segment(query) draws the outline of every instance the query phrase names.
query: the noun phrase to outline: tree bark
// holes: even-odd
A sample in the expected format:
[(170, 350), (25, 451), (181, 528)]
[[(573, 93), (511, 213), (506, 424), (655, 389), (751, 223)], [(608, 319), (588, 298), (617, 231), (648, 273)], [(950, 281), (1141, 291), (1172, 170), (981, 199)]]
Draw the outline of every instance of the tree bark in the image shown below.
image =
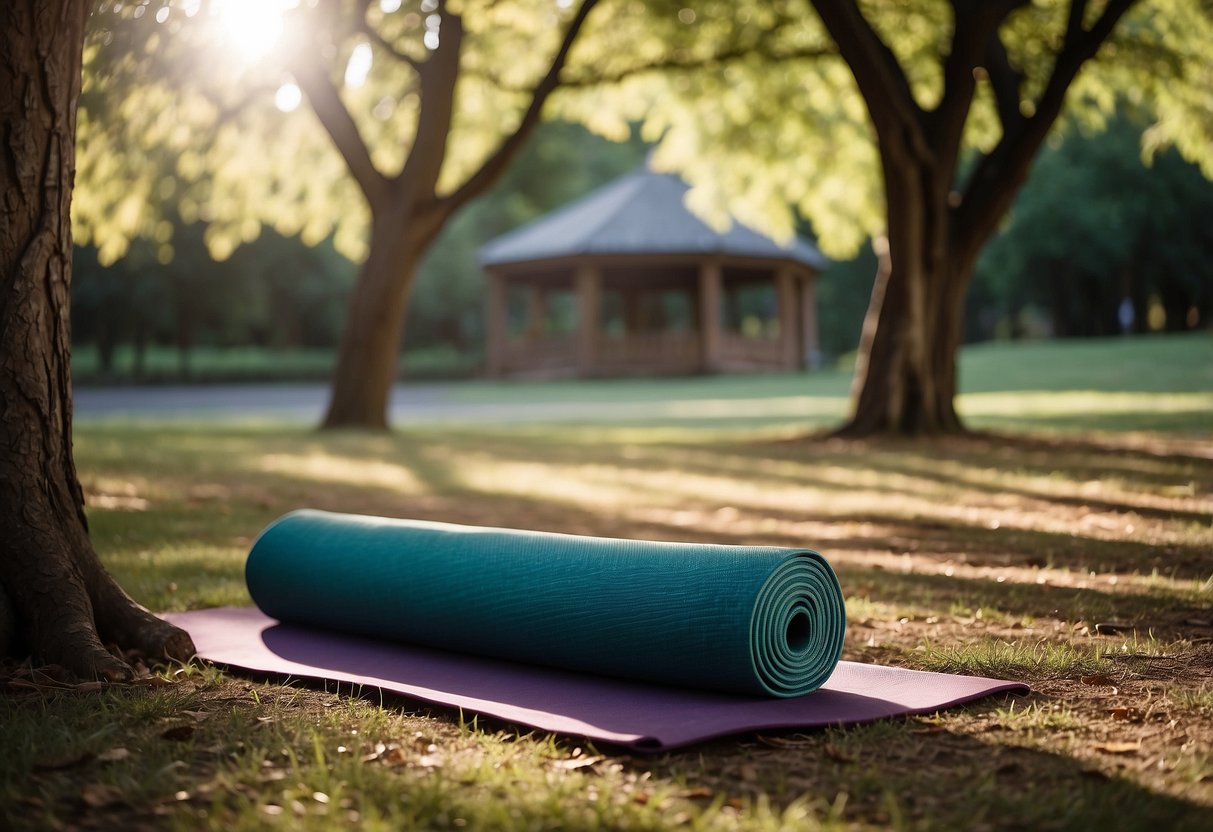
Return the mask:
[(880, 433), (907, 435), (954, 434), (965, 430), (955, 410), (955, 354), (962, 335), (964, 293), (971, 277), (972, 263), (954, 243), (949, 198), (950, 168), (941, 168), (933, 157), (918, 160), (909, 147), (893, 147), (887, 141), (881, 149), (888, 203), (888, 236), (876, 242), (879, 266), (869, 307), (865, 317), (853, 387), (854, 410), (850, 419), (837, 433), (842, 436), (863, 436)]
[[(952, 1), (953, 29), (943, 64), (942, 96), (931, 110), (920, 106), (896, 57), (853, 0), (813, 0), (815, 8), (850, 69), (865, 103), (878, 144), (885, 187), (888, 239), (864, 327), (856, 369), (853, 415), (837, 433), (843, 436), (945, 434), (964, 431), (953, 404), (956, 390), (955, 358), (962, 336), (964, 297), (977, 256), (1027, 178), (1033, 159), (1063, 108), (1067, 92), (1083, 65), (1093, 57), (1135, 0), (1110, 0), (1088, 25), (1085, 0), (1070, 0), (1064, 37), (1045, 86), (1031, 106), (1032, 115), (1024, 115), (1022, 79), (1009, 62), (998, 28), (1022, 0)], [(971, 111), (978, 75), (989, 79), (1003, 133), (997, 145), (980, 159), (963, 185), (957, 172), (965, 123)]]
[(452, 215), (499, 180), (537, 125), (546, 101), (557, 87), (569, 53), (587, 17), (599, 0), (581, 0), (544, 75), (530, 89), (530, 101), (512, 132), (507, 133), (476, 171), (450, 193), (439, 195), (436, 188), (447, 151), (454, 116), (464, 34), (462, 18), (440, 1), (435, 10), (441, 21), (439, 42), (423, 62), (396, 54), (417, 73), (419, 105), (416, 129), (399, 175), (387, 176), (376, 168), (369, 149), (331, 77), (331, 68), (317, 64), (310, 53), (297, 61), (292, 70), (318, 118), (368, 202), (372, 219), (370, 251), (350, 300), (349, 313), (343, 330), (323, 429), (342, 428), (387, 429), (387, 408), (398, 356), (408, 298), (418, 266), (426, 250)]
[(75, 169), (76, 105), (80, 90), (83, 37), (89, 5), (81, 0), (8, 0), (0, 6), (0, 143), (7, 152), (0, 155), (0, 404), (0, 586), (11, 607), (17, 650), (28, 651), (38, 662), (59, 664), (81, 677), (124, 678), (132, 675), (129, 666), (106, 649), (106, 642), (153, 657), (187, 658), (195, 652), (187, 634), (151, 615), (127, 596), (104, 570), (89, 540), (83, 496), (72, 457), (69, 304), (71, 242), (69, 212)]
[(388, 426), (388, 404), (395, 377), (408, 299), (420, 259), (435, 231), (427, 233), (414, 230), (434, 223), (407, 204), (394, 210), (386, 209), (374, 210), (369, 252), (351, 295), (331, 384), (329, 404), (322, 425), (323, 429), (356, 428), (385, 431)]

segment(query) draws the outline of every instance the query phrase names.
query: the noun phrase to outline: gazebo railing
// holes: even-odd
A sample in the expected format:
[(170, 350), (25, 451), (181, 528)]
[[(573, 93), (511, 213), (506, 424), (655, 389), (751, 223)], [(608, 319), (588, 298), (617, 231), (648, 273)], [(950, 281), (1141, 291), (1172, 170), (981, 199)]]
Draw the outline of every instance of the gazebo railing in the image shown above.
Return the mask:
[(577, 338), (573, 335), (552, 335), (509, 340), (506, 344), (501, 363), (503, 370), (508, 373), (556, 373), (575, 370), (577, 366)]
[(596, 343), (594, 364), (606, 372), (641, 371), (668, 372), (692, 372), (700, 368), (702, 353), (701, 345), (696, 333), (640, 332), (621, 335), (600, 335)]
[(724, 369), (760, 369), (764, 368), (777, 369), (785, 365), (784, 344), (778, 338), (760, 338), (748, 337), (730, 333), (723, 333), (720, 342), (719, 359)]
[(755, 338), (727, 332), (721, 334), (716, 361), (708, 368), (704, 362), (704, 349), (698, 333), (641, 332), (616, 335), (600, 333), (594, 341), (589, 366), (582, 366), (581, 342), (576, 334), (566, 334), (512, 338), (506, 342), (499, 364), (501, 372), (510, 375), (556, 376), (586, 372), (597, 374), (693, 373), (708, 369), (731, 371), (778, 369), (786, 367), (785, 345), (777, 338)]

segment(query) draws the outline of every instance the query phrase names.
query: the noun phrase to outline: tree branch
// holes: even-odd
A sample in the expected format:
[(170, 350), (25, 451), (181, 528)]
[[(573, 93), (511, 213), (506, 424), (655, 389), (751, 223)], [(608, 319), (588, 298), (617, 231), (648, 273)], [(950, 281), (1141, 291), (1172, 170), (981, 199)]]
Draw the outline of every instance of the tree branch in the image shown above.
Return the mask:
[(307, 96), (314, 112), (343, 158), (350, 172), (372, 207), (382, 199), (387, 187), (387, 181), (373, 164), (367, 144), (362, 137), (352, 116), (341, 100), (338, 90), (326, 73), (325, 69), (314, 62), (304, 59), (295, 62), (292, 71), (300, 87)]
[(914, 153), (924, 159), (932, 154), (923, 131), (923, 113), (914, 98), (907, 80), (895, 56), (865, 18), (854, 0), (813, 0), (813, 5), (843, 58), (850, 68), (864, 100), (879, 141), (888, 141), (899, 135), (898, 141), (906, 141)]
[(1075, 46), (1083, 31), (1083, 19), (1085, 15), (1088, 0), (1072, 0), (1069, 8), (1063, 50)]
[(531, 90), (531, 100), (518, 125), (512, 133), (503, 138), (496, 148), (476, 172), (469, 177), (462, 185), (442, 200), (445, 211), (452, 212), (487, 190), (502, 174), (521, 148), (540, 119), (542, 109), (553, 91), (560, 85), (560, 77), (570, 51), (579, 34), (588, 15), (599, 0), (582, 0), (564, 35), (547, 71)]
[(983, 2), (979, 0), (952, 0), (954, 23), (949, 52), (943, 64), (943, 91), (939, 103), (929, 118), (932, 145), (937, 151), (945, 150), (953, 161), (958, 155), (964, 127), (971, 107), (979, 72), (992, 42), (998, 42), (998, 29), (1011, 12), (1027, 0), (1001, 0), (997, 2)]
[(978, 165), (967, 185), (964, 198), (957, 209), (957, 243), (969, 247), (979, 245), (989, 234), (1010, 206), (1029, 173), (1033, 159), (1062, 111), (1068, 90), (1084, 64), (1095, 56), (1121, 19), (1138, 0), (1110, 0), (1089, 30), (1082, 23), (1087, 0), (1073, 0), (1068, 15), (1067, 29), (1051, 73), (1030, 117), (1020, 119), (1011, 130), (1005, 131), (997, 146)]
[(393, 181), (393, 185), (401, 185), (418, 200), (434, 201), (437, 182), (444, 162), (454, 116), (456, 89), (461, 69), (461, 56), (464, 33), (461, 16), (447, 13), (445, 3), (439, 0), (436, 11), (441, 17), (439, 42), (419, 74), (420, 101), (415, 132), (402, 170)]
[(1022, 73), (1014, 69), (1010, 64), (1005, 45), (996, 31), (992, 34), (987, 46), (985, 58), (985, 69), (994, 94), (997, 111), (1004, 134), (1013, 130), (1022, 122), (1023, 118), (1020, 108), (1020, 94), (1024, 77)]

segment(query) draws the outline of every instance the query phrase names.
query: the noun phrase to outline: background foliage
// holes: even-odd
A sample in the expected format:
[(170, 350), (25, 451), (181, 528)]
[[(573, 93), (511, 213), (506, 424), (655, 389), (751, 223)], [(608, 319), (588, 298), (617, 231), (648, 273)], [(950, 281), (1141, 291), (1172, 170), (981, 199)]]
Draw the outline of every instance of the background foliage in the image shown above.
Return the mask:
[[(206, 9), (216, 3), (101, 3), (92, 21), (80, 115), (79, 184), (74, 211), (78, 248), (73, 313), (75, 342), (98, 356), (81, 379), (141, 376), (146, 348), (176, 348), (179, 376), (189, 376), (194, 347), (325, 351), (335, 344), (363, 245), (364, 207), (306, 105), (283, 112), (275, 103), (290, 81), (272, 62), (236, 60)], [(439, 373), (475, 370), (482, 350), (481, 276), (474, 259), (480, 244), (640, 165), (648, 151), (656, 168), (677, 168), (693, 183), (692, 205), (717, 223), (724, 209), (779, 236), (798, 229), (839, 259), (823, 274), (819, 289), (822, 348), (831, 357), (854, 350), (876, 267), (866, 235), (881, 231), (878, 167), (853, 81), (805, 0), (762, 3), (658, 2), (604, 4), (572, 56), (563, 89), (548, 110), (589, 127), (556, 120), (542, 127), (498, 186), (455, 217), (428, 254), (413, 292), (404, 349), (440, 357), (422, 362)], [(1210, 68), (1194, 44), (1209, 22), (1197, 2), (1140, 3), (1132, 18), (1072, 91), (1070, 115), (1036, 163), (1035, 173), (979, 263), (967, 304), (966, 339), (1116, 333), (1121, 301), (1131, 300), (1135, 331), (1205, 327), (1213, 315), (1213, 233), (1208, 226), (1213, 189), (1188, 157), (1208, 164)], [(469, 0), (465, 14), (472, 26), (447, 179), (473, 164), (503, 128), (534, 66), (501, 56), (535, 53), (544, 3), (498, 3), (480, 10)], [(347, 63), (344, 94), (379, 163), (390, 167), (412, 125), (412, 104), (391, 61), (376, 51), (361, 80), (356, 69), (357, 36), (333, 60)], [(883, 8), (873, 19), (907, 69), (916, 97), (926, 105), (938, 94), (939, 4), (923, 1)], [(1038, 3), (1008, 21), (1008, 47), (1030, 93), (1060, 27), (1055, 3)], [(408, 4), (395, 14), (375, 8), (372, 22), (406, 52), (425, 54), (426, 19)], [(967, 127), (973, 155), (986, 148), (998, 129), (991, 99), (983, 86)], [(303, 375), (326, 376), (324, 360), (307, 362)], [(211, 57), (214, 71), (197, 72), (198, 50)], [(618, 79), (606, 87), (585, 83), (594, 76)]]

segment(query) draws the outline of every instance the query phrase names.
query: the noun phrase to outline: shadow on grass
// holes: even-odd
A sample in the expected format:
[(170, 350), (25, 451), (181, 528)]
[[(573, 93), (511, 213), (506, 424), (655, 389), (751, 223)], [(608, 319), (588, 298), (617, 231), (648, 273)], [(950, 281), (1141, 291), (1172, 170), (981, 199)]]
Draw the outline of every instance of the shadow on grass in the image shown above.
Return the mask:
[[(1011, 445), (984, 438), (918, 445), (837, 443), (732, 444), (709, 447), (666, 443), (636, 446), (614, 442), (549, 444), (534, 436), (473, 435), (452, 442), (425, 432), (386, 437), (343, 437), (303, 442), (300, 453), (320, 450), (379, 465), (388, 460), (417, 481), (419, 493), (392, 493), (353, 481), (311, 483), (304, 472), (247, 470), (245, 487), (257, 484), (273, 506), (286, 511), (300, 503), (364, 513), (408, 514), (452, 521), (567, 530), (570, 516), (599, 513), (610, 525), (580, 520), (576, 525), (601, 527), (600, 535), (642, 536), (656, 530), (668, 537), (754, 543), (753, 522), (738, 524), (737, 532), (715, 524), (710, 533), (627, 517), (629, 505), (682, 506), (702, 512), (732, 505), (745, 520), (878, 525), (877, 535), (833, 538), (825, 548), (901, 551), (959, 559), (974, 565), (1041, 567), (1162, 574), (1181, 579), (1206, 579), (1210, 565), (1205, 544), (1109, 537), (1081, 524), (1091, 512), (1146, 517), (1158, 522), (1213, 524), (1213, 516), (1181, 501), (1173, 507), (1150, 506), (1148, 492), (1139, 502), (1080, 495), (1078, 482), (1044, 492), (1019, 485), (1025, 475), (991, 475), (991, 471), (1037, 466), (1032, 476), (1046, 477), (1059, 470), (1076, 477), (1095, 472), (1101, 445), (1019, 442), (1034, 450), (1026, 458)], [(1128, 491), (1213, 479), (1213, 463), (1188, 457), (1171, 458), (1123, 449), (1107, 458), (1125, 465), (1118, 473)], [(552, 495), (511, 495), (512, 483), (470, 485), (464, 472), (484, 465), (552, 466)], [(992, 516), (1026, 510), (1026, 523), (1040, 522), (1038, 515), (1058, 506), (1053, 523), (1072, 523), (1072, 532), (1017, 526), (1014, 515), (991, 529), (985, 516), (963, 521), (944, 512), (909, 518), (905, 513), (924, 502), (946, 508), (973, 492), (974, 508)], [(561, 466), (571, 466), (569, 477), (626, 494), (626, 503), (578, 512), (577, 500), (560, 491)], [(761, 542), (813, 546), (816, 542), (763, 530)], [(831, 498), (841, 507), (864, 493), (872, 494), (871, 509), (831, 508)]]
[[(636, 767), (713, 792), (767, 797), (782, 804), (809, 793), (829, 805), (845, 794), (847, 815), (857, 820), (901, 827), (932, 829), (1152, 829), (1201, 830), (1213, 822), (1213, 811), (1209, 807), (1158, 793), (1120, 777), (1107, 775), (1072, 756), (1023, 747), (1011, 733), (997, 730), (977, 736), (938, 729), (920, 719), (887, 721), (843, 730), (835, 729), (787, 737), (773, 734), (741, 748), (727, 740), (652, 762), (640, 759)], [(972, 713), (990, 712), (996, 701), (969, 706)], [(706, 757), (716, 763), (709, 772), (701, 763)]]
[(1181, 433), (1206, 434), (1213, 429), (1213, 420), (1207, 412), (1195, 408), (1173, 412), (1162, 412), (1146, 407), (1138, 409), (1115, 412), (1083, 412), (1058, 414), (1036, 413), (1020, 417), (1013, 415), (1004, 415), (976, 417), (973, 421), (983, 424), (995, 424), (1001, 429), (1033, 431), (1050, 430), (1079, 433), (1095, 430), (1099, 431), (1120, 432), (1140, 430), (1147, 424), (1150, 430)]

